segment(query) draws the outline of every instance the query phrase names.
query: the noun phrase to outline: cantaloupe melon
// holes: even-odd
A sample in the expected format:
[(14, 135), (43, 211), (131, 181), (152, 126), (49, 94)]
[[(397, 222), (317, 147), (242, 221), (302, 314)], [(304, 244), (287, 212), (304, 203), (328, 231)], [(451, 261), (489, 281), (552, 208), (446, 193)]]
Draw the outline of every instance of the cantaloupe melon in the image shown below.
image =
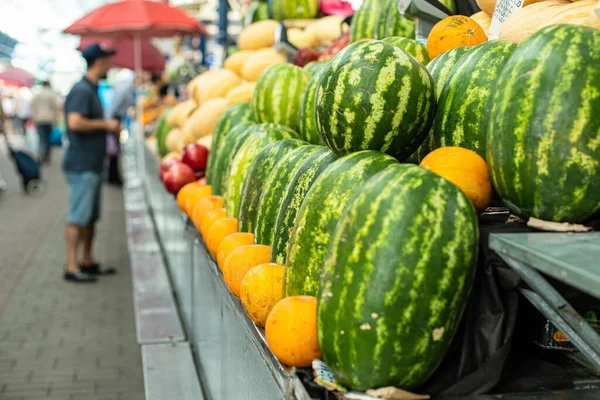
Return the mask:
[(286, 58), (275, 50), (271, 48), (257, 51), (246, 61), (242, 70), (242, 78), (247, 81), (256, 82), (264, 70), (272, 65), (284, 63), (286, 62)]
[(186, 135), (190, 135), (193, 139), (193, 141), (205, 136), (211, 135), (217, 122), (228, 106), (228, 101), (224, 98), (215, 98), (205, 102), (195, 111), (189, 117), (182, 129)]
[(488, 14), (483, 11), (474, 14), (469, 17), (479, 24), (484, 31), (486, 35), (488, 35), (491, 22), (491, 15)]
[(253, 92), (256, 85), (254, 82), (245, 82), (240, 85), (229, 92), (226, 97), (230, 106), (236, 104), (246, 102), (251, 102)]
[(565, 0), (550, 0), (533, 4), (516, 11), (511, 14), (501, 27), (498, 35), (498, 39), (507, 40), (520, 44), (528, 37), (540, 28), (540, 25), (549, 20), (562, 7), (571, 3)]
[(224, 68), (232, 71), (241, 77), (241, 72), (244, 64), (248, 59), (250, 57), (254, 54), (254, 50), (242, 50), (238, 51), (227, 58), (224, 63)]
[(264, 20), (252, 24), (242, 31), (238, 39), (238, 47), (242, 50), (257, 50), (273, 46), (275, 32), (278, 22), (271, 20)]
[(221, 69), (210, 75), (210, 79), (203, 80), (197, 84), (195, 91), (195, 100), (200, 106), (205, 102), (212, 99), (225, 97), (229, 91), (241, 83), (240, 77), (235, 73), (227, 69)]
[(187, 119), (190, 114), (196, 109), (197, 105), (193, 100), (186, 100), (174, 106), (170, 113), (168, 114), (166, 122), (170, 127), (175, 128), (181, 128)]

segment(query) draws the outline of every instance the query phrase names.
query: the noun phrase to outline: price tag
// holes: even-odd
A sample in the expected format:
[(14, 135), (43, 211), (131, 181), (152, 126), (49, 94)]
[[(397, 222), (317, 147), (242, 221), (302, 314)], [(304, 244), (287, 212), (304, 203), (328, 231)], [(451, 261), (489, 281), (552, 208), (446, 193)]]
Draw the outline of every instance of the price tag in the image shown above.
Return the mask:
[(498, 38), (498, 34), (501, 26), (508, 18), (510, 14), (517, 10), (522, 8), (524, 0), (497, 0), (494, 12), (490, 26), (488, 37), (489, 40), (493, 40)]

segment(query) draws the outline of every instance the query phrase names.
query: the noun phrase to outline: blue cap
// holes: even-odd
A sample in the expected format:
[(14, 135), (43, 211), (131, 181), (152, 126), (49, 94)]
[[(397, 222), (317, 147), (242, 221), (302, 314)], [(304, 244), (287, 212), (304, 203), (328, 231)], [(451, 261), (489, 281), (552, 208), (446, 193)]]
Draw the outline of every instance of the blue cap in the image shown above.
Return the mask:
[(116, 51), (113, 49), (109, 49), (102, 44), (97, 42), (88, 46), (81, 52), (83, 57), (86, 61), (88, 65), (93, 64), (97, 59), (105, 57), (109, 57), (115, 55)]

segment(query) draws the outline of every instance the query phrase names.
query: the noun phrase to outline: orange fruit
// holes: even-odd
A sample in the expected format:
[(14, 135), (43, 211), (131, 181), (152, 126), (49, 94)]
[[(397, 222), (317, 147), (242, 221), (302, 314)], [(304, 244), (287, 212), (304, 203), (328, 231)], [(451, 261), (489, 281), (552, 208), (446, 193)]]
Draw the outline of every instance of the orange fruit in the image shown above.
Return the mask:
[(285, 267), (279, 264), (261, 264), (254, 267), (248, 271), (242, 280), (240, 291), (240, 298), (243, 305), (250, 318), (258, 325), (264, 327), (268, 316), (270, 312), (277, 302), (283, 298), (283, 283)]
[(226, 237), (238, 231), (238, 222), (236, 218), (224, 218), (214, 222), (207, 235), (206, 244), (208, 248), (211, 255), (216, 258), (220, 242)]
[(241, 246), (254, 244), (254, 235), (250, 233), (238, 232), (229, 235), (223, 239), (220, 243), (218, 247), (217, 256), (217, 263), (222, 273), (224, 267), (225, 261), (228, 255), (236, 248)]
[(227, 257), (223, 270), (224, 279), (226, 284), (229, 289), (236, 297), (240, 297), (241, 282), (248, 271), (254, 267), (261, 264), (269, 263), (270, 251), (270, 246), (252, 244), (254, 245), (249, 245), (241, 246), (233, 250)]
[(292, 296), (280, 300), (272, 309), (267, 319), (265, 327), (265, 336), (270, 349), (282, 363), (297, 367), (310, 367), (313, 360), (321, 357), (317, 334), (317, 298), (310, 296)]
[(433, 172), (449, 181), (455, 185), (470, 199), (476, 210), (480, 213), (484, 211), (491, 203), (493, 193), (491, 180), (488, 167), (484, 159), (476, 153), (468, 149), (451, 146), (447, 146), (435, 150), (430, 153), (421, 161), (420, 166)]
[(200, 223), (200, 233), (206, 242), (208, 238), (208, 233), (210, 229), (215, 222), (219, 220), (227, 217), (227, 214), (225, 208), (218, 208), (205, 212), (200, 218), (199, 225)]
[(199, 186), (193, 188), (190, 193), (187, 197), (186, 204), (186, 208), (188, 215), (192, 213), (196, 204), (202, 199), (206, 197), (211, 195), (212, 191), (212, 187), (208, 185), (203, 185), (199, 182)]
[(192, 192), (201, 186), (198, 182), (192, 182), (183, 186), (179, 191), (176, 196), (176, 200), (179, 207), (182, 212), (187, 213), (187, 202)]
[(202, 217), (206, 212), (219, 208), (223, 208), (223, 198), (219, 196), (210, 195), (205, 197), (200, 200), (194, 205), (193, 209), (190, 214), (190, 217), (194, 225), (199, 232), (201, 231), (200, 226), (200, 221)]
[(432, 60), (437, 56), (451, 49), (466, 46), (473, 46), (487, 41), (487, 37), (483, 29), (472, 19), (466, 16), (458, 15), (454, 15), (446, 18), (435, 24), (431, 31), (427, 40), (427, 47), (430, 60)]

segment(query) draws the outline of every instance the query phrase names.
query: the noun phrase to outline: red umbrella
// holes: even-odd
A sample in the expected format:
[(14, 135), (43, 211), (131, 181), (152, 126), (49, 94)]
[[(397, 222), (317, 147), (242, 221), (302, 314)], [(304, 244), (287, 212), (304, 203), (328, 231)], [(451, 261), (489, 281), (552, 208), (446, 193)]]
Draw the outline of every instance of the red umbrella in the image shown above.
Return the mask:
[[(78, 50), (81, 51), (94, 42), (100, 42), (108, 48), (116, 50), (117, 54), (111, 58), (112, 64), (118, 67), (132, 69), (136, 69), (134, 57), (134, 41), (131, 39), (115, 39), (87, 38), (81, 40)], [(141, 69), (147, 71), (159, 73), (163, 71), (165, 67), (165, 58), (161, 52), (146, 39), (140, 41), (141, 55)]]
[(30, 87), (34, 85), (36, 80), (35, 76), (24, 70), (17, 68), (8, 68), (0, 73), (0, 81), (2, 81), (6, 84), (11, 85), (22, 87)]
[(206, 35), (206, 30), (202, 25), (179, 9), (171, 6), (167, 3), (147, 0), (125, 0), (107, 4), (92, 11), (68, 27), (64, 32), (83, 36), (104, 36), (108, 35), (117, 36), (162, 37), (168, 37), (178, 34), (195, 34)]

